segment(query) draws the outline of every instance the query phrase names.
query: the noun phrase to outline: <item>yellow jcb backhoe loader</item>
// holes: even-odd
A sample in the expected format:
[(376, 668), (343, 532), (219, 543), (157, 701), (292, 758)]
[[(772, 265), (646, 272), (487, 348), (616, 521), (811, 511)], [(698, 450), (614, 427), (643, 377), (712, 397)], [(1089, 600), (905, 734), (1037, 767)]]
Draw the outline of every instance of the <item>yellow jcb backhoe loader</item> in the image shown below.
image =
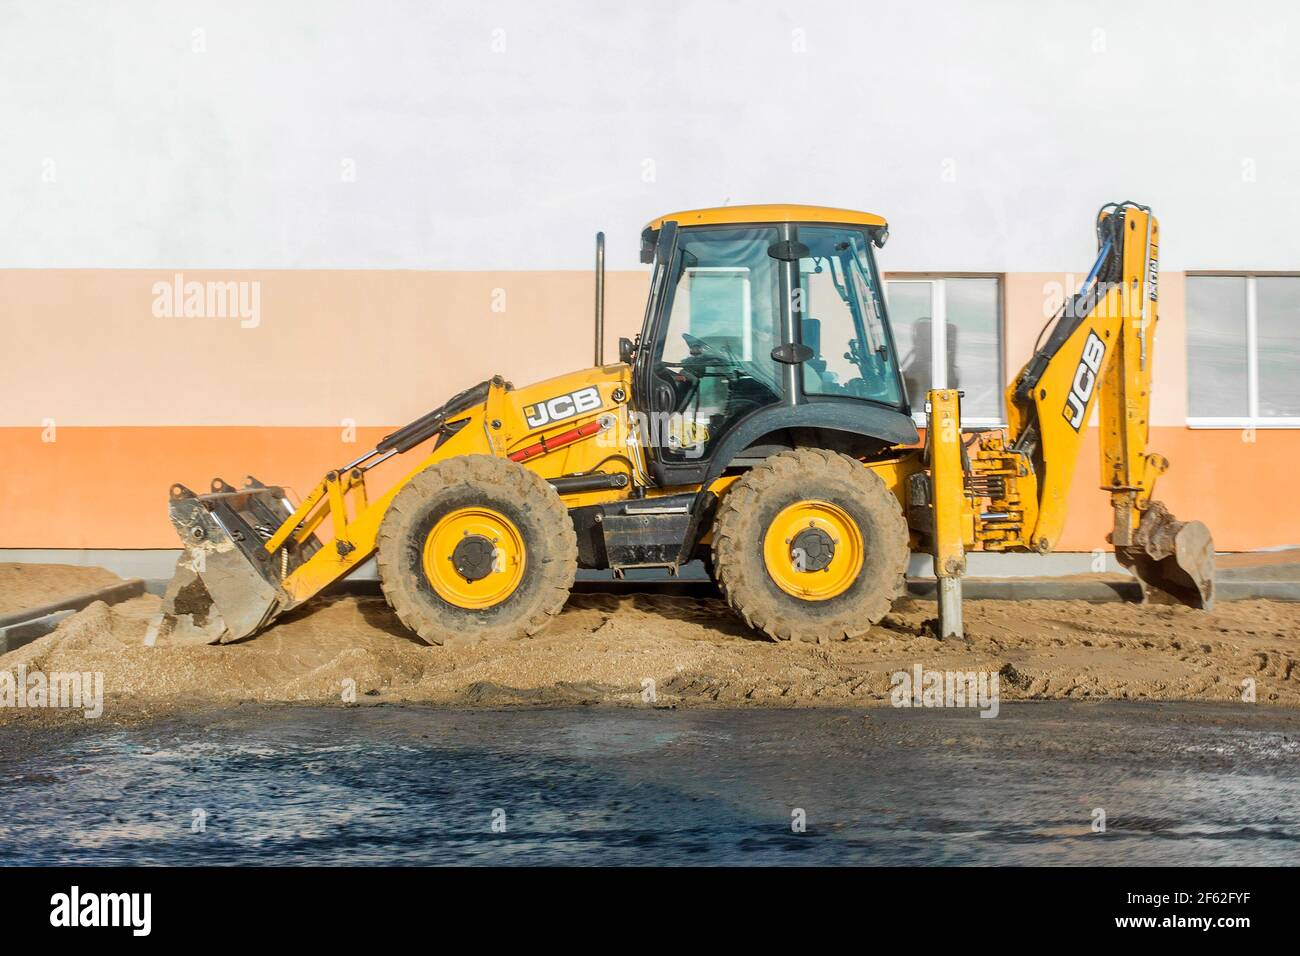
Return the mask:
[[(904, 390), (875, 255), (888, 236), (886, 220), (868, 213), (791, 204), (691, 210), (654, 219), (642, 233), (642, 259), (653, 266), (643, 327), (635, 341), (620, 339), (618, 363), (603, 363), (603, 245), (598, 252), (596, 366), (518, 389), (498, 376), (466, 390), (327, 475), (300, 503), (250, 477), (237, 490), (218, 478), (204, 495), (173, 485), (169, 513), (186, 548), (165, 599), (164, 627), (227, 643), (254, 634), (376, 555), (383, 593), (402, 622), (431, 645), (534, 634), (562, 609), (578, 569), (678, 568), (702, 558), (726, 599), (748, 624), (775, 639), (825, 640), (861, 635), (883, 616), (901, 591), (911, 550), (934, 554), (944, 634), (960, 634), (960, 580), (967, 550), (1049, 552), (1058, 541), (1083, 430), (1100, 402), (1103, 488), (1112, 495), (1115, 551), (1153, 597), (1204, 607), (1212, 600), (1213, 547), (1203, 524), (1176, 522), (1150, 494), (1167, 461), (1146, 449), (1157, 299), (1158, 226), (1148, 208), (1127, 202), (1104, 206), (1098, 217), (1099, 256), (1081, 291), (1069, 300), (1005, 395), (1006, 431), (963, 432), (957, 391), (931, 391), (923, 445)], [(405, 477), (374, 499), (367, 495), (366, 473), (383, 460), (421, 449)]]

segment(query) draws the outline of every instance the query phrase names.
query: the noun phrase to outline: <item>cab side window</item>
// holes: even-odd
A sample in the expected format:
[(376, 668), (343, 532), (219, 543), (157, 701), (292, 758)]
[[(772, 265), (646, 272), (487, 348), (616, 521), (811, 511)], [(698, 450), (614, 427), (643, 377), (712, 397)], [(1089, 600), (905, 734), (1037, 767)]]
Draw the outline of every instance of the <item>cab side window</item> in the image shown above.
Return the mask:
[(801, 342), (813, 350), (814, 357), (803, 364), (803, 389), (809, 395), (835, 395), (869, 399), (891, 405), (899, 405), (902, 395), (880, 293), (868, 263), (867, 238), (859, 229), (804, 226), (799, 228), (799, 239), (809, 250), (809, 256), (800, 260)]

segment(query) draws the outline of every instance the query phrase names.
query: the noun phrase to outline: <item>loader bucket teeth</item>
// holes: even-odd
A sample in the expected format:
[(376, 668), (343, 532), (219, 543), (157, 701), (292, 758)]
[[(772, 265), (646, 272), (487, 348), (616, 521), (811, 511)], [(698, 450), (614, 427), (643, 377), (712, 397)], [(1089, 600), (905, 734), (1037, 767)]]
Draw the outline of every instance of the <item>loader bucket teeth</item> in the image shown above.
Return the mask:
[(1152, 501), (1144, 512), (1132, 545), (1117, 549), (1117, 556), (1121, 563), (1132, 570), (1142, 584), (1144, 599), (1153, 603), (1180, 604), (1207, 610), (1212, 607), (1214, 594), (1214, 545), (1208, 528), (1199, 521), (1177, 521), (1161, 502)]

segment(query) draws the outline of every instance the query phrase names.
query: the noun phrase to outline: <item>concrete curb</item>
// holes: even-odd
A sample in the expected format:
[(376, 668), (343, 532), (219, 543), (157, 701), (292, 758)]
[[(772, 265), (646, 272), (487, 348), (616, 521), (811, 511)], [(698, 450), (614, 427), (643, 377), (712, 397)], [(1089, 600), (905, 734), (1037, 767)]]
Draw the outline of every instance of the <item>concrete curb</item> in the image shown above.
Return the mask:
[(131, 579), (90, 592), (76, 595), (40, 606), (0, 616), (0, 654), (17, 648), (51, 632), (62, 620), (98, 601), (114, 604), (142, 595), (146, 590), (146, 582), (140, 579)]
[[(1073, 600), (1089, 602), (1141, 602), (1141, 590), (1136, 581), (1118, 581), (1066, 579), (988, 578), (969, 577), (963, 579), (963, 596), (965, 600)], [(677, 580), (654, 580), (615, 582), (605, 579), (579, 579), (574, 589), (578, 593), (619, 593), (630, 590), (649, 590), (659, 594), (677, 594), (693, 597), (717, 596), (715, 588), (706, 578), (684, 577)], [(1216, 601), (1229, 601), (1261, 599), (1288, 602), (1300, 602), (1300, 581), (1239, 580), (1231, 579), (1216, 579)], [(329, 593), (374, 596), (382, 593), (378, 582), (373, 580), (347, 580), (334, 585)], [(933, 600), (937, 591), (934, 578), (908, 578), (907, 586), (909, 596)], [(161, 593), (162, 581), (155, 592), (151, 581), (151, 592)]]
[[(1136, 602), (1141, 601), (1141, 590), (1136, 581), (1095, 581), (967, 577), (962, 579), (962, 595), (964, 600), (1077, 600), (1095, 602), (1123, 601)], [(938, 589), (934, 578), (908, 578), (907, 585), (909, 596), (934, 598)]]
[[(963, 599), (968, 600), (1075, 600), (1091, 602), (1141, 602), (1141, 588), (1136, 582), (1115, 582), (1039, 579), (999, 579), (963, 578)], [(1300, 581), (1215, 579), (1215, 601), (1264, 600), (1300, 602)], [(932, 579), (908, 579), (908, 594), (918, 597), (935, 598), (936, 582)]]

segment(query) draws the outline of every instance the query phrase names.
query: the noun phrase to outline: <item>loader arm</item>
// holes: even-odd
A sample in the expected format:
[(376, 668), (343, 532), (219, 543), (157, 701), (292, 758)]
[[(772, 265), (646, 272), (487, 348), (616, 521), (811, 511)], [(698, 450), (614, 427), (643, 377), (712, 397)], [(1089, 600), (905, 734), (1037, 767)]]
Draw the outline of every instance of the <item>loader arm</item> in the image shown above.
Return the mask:
[(1097, 216), (1099, 255), (1078, 293), (1067, 299), (1045, 339), (1006, 391), (1008, 434), (1005, 442), (985, 442), (971, 464), (976, 490), (1002, 490), (1008, 500), (996, 501), (990, 513), (1004, 517), (998, 522), (976, 520), (976, 537), (989, 549), (1051, 551), (1059, 540), (1067, 515), (1067, 500), (1083, 439), (1095, 406), (1099, 408), (1101, 489), (1110, 493), (1115, 520), (1110, 537), (1119, 560), (1137, 574), (1148, 597), (1207, 607), (1212, 600), (1213, 548), (1208, 530), (1199, 522), (1178, 523), (1152, 495), (1157, 478), (1168, 468), (1168, 460), (1148, 449), (1153, 356), (1158, 315), (1159, 224), (1148, 207), (1126, 202), (1104, 206)]
[[(595, 369), (519, 390), (498, 377), (459, 393), (443, 405), (383, 438), (373, 449), (340, 468), (331, 469), (295, 508), (282, 487), (268, 487), (250, 477), (239, 490), (216, 478), (208, 493), (196, 494), (178, 483), (171, 488), (170, 517), (185, 547), (163, 603), (166, 632), (224, 643), (247, 637), (355, 570), (375, 553), (380, 528), (394, 498), (409, 481), (434, 464), (456, 455), (488, 455), (525, 463), (577, 503), (620, 494), (630, 484), (630, 475), (607, 470), (595, 475), (581, 463), (611, 456), (593, 440), (627, 412), (615, 394), (625, 394), (630, 381), (622, 371)], [(542, 423), (529, 417), (536, 396), (570, 392), (580, 382), (588, 403), (580, 410), (571, 403), (559, 420)], [(405, 475), (377, 496), (367, 493), (366, 473), (389, 458), (414, 451), (417, 460)]]
[[(239, 490), (215, 478), (208, 493), (196, 494), (179, 483), (171, 487), (169, 516), (185, 547), (163, 600), (163, 627), (167, 633), (225, 643), (247, 637), (348, 574), (373, 554), (379, 526), (395, 492), (415, 473), (446, 454), (442, 447), (474, 419), (480, 423), (488, 406), (501, 404), (506, 385), (497, 378), (463, 391), (438, 408), (383, 438), (375, 448), (343, 467), (330, 470), (295, 508), (282, 487), (268, 487), (250, 476)], [(367, 495), (366, 472), (384, 461), (432, 440), (432, 447), (415, 469), (376, 500)], [(472, 451), (484, 443), (482, 428)]]

